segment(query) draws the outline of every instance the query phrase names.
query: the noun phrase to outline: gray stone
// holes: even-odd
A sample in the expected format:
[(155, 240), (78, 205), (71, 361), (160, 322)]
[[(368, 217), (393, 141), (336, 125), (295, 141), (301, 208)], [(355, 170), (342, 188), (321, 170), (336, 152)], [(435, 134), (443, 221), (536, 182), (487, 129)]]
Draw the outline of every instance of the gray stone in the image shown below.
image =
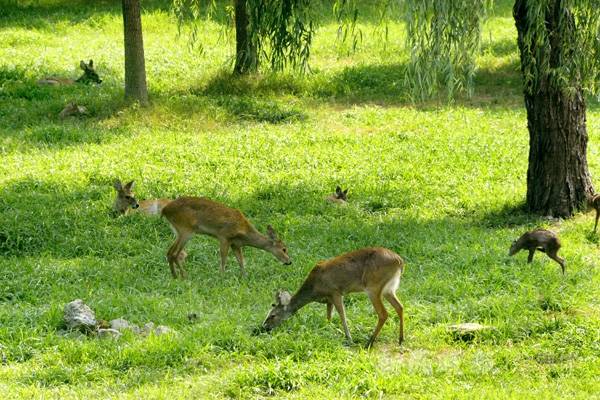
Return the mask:
[(64, 310), (64, 320), (67, 328), (72, 330), (75, 329), (85, 331), (91, 331), (95, 329), (97, 322), (94, 312), (80, 299), (77, 299), (65, 305)]
[(104, 338), (117, 339), (121, 337), (122, 333), (115, 329), (109, 328), (105, 329), (98, 329), (97, 334), (99, 338)]
[(154, 329), (153, 333), (158, 336), (165, 334), (168, 334), (173, 332), (173, 330), (172, 329), (168, 327), (163, 325), (159, 325)]
[(137, 325), (133, 324), (126, 320), (121, 318), (117, 319), (115, 319), (111, 321), (110, 322), (110, 327), (117, 330), (121, 332), (124, 330), (130, 330), (137, 334), (141, 333), (140, 332), (140, 328)]
[(448, 328), (449, 332), (457, 339), (466, 340), (472, 340), (476, 334), (481, 332), (493, 329), (493, 327), (489, 326), (482, 325), (478, 323), (460, 323), (462, 324), (449, 325)]

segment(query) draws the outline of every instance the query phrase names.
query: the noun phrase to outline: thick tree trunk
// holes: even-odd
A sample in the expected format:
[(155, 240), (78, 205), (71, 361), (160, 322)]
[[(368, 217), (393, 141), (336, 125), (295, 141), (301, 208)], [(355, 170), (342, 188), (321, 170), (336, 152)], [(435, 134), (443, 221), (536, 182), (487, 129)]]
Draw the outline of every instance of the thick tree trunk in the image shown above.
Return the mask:
[(140, 7), (140, 0), (122, 0), (124, 28), (125, 69), (125, 98), (138, 100), (141, 105), (147, 105), (148, 99), (143, 42)]
[[(587, 163), (586, 103), (582, 91), (578, 89), (570, 93), (552, 83), (549, 74), (535, 78), (535, 84), (525, 89), (525, 100), (530, 138), (529, 164), (527, 176), (527, 207), (532, 212), (555, 217), (570, 217), (577, 210), (583, 207), (593, 190)], [(555, 0), (546, 17), (546, 27), (550, 32), (551, 39), (547, 49), (535, 49), (538, 58), (535, 62), (543, 62), (542, 58), (546, 57), (552, 69), (560, 66), (560, 43), (570, 39), (558, 36), (568, 34), (568, 30), (557, 29), (559, 15), (569, 15), (568, 10), (564, 10), (561, 0)], [(524, 66), (531, 61), (523, 39), (527, 34), (532, 35), (536, 32), (528, 32), (528, 8), (526, 4), (529, 0), (516, 0), (514, 8), (514, 17), (516, 22), (522, 69), (525, 74)]]
[(235, 74), (245, 74), (256, 70), (258, 66), (258, 57), (256, 47), (252, 45), (249, 36), (248, 27), (249, 29), (249, 16), (248, 14), (246, 0), (234, 0), (235, 14), (236, 42), (236, 59), (234, 69)]

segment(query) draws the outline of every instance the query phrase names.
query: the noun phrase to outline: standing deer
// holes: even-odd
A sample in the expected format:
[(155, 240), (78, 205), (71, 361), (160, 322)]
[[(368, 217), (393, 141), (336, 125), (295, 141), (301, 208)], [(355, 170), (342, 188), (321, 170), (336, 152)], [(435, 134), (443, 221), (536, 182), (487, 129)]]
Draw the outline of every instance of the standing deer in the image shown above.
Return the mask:
[(269, 331), (278, 326), (285, 320), (289, 318), (305, 305), (311, 302), (318, 302), (327, 304), (327, 319), (331, 320), (333, 307), (335, 307), (340, 317), (347, 341), (353, 342), (346, 321), (343, 297), (346, 293), (365, 291), (369, 297), (378, 316), (378, 323), (366, 346), (371, 347), (388, 317), (388, 313), (382, 302), (382, 295), (393, 306), (399, 317), (399, 345), (403, 342), (404, 337), (403, 326), (403, 307), (395, 293), (399, 285), (404, 266), (402, 258), (394, 252), (385, 248), (376, 247), (361, 249), (341, 255), (331, 259), (319, 262), (311, 271), (300, 288), (293, 296), (288, 291), (278, 291), (275, 297), (276, 301), (262, 325), (263, 329)]
[(332, 203), (341, 204), (347, 204), (347, 197), (348, 189), (342, 191), (341, 187), (337, 185), (335, 193), (327, 197), (326, 198), (325, 200)]
[(187, 273), (183, 267), (183, 257), (179, 255), (188, 241), (196, 234), (203, 234), (217, 238), (220, 243), (220, 254), (221, 258), (220, 271), (224, 272), (230, 246), (233, 251), (240, 267), (242, 275), (245, 275), (242, 247), (250, 246), (264, 250), (271, 253), (281, 262), (286, 265), (290, 265), (291, 261), (285, 244), (279, 239), (271, 226), (267, 226), (267, 236), (262, 235), (247, 219), (240, 211), (204, 197), (180, 197), (163, 208), (162, 213), (169, 223), (176, 236), (176, 240), (170, 247), (167, 253), (167, 257), (172, 274), (175, 279), (178, 275), (185, 279)]
[(87, 65), (83, 60), (80, 63), (80, 67), (84, 72), (82, 76), (75, 80), (67, 78), (53, 77), (47, 77), (43, 79), (37, 81), (38, 84), (43, 85), (50, 85), (54, 86), (65, 85), (70, 85), (76, 83), (83, 83), (87, 84), (92, 83), (101, 83), (102, 81), (99, 76), (94, 69), (93, 64), (93, 60), (90, 60)]
[(597, 229), (598, 221), (600, 217), (600, 194), (595, 194), (590, 198), (588, 202), (590, 206), (596, 210), (596, 212), (595, 223), (593, 232), (596, 233)]
[(557, 262), (561, 267), (563, 275), (565, 271), (565, 260), (557, 255), (557, 253), (561, 246), (561, 242), (555, 233), (551, 231), (543, 229), (537, 229), (525, 233), (512, 243), (509, 252), (509, 256), (512, 256), (524, 248), (529, 251), (527, 263), (531, 263), (533, 259), (536, 250), (546, 253), (549, 257)]
[(123, 186), (119, 180), (116, 180), (113, 185), (116, 191), (116, 197), (113, 206), (113, 210), (117, 215), (128, 214), (132, 211), (141, 212), (148, 215), (160, 215), (162, 209), (172, 201), (169, 199), (159, 199), (145, 200), (138, 202), (135, 198), (134, 194), (132, 191), (134, 187), (134, 181), (129, 182)]

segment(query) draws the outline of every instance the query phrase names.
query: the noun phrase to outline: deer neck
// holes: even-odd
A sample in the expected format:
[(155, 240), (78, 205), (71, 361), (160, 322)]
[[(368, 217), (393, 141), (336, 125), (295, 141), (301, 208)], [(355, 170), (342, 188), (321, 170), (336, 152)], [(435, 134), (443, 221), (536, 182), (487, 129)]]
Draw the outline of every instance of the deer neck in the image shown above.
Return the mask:
[(251, 232), (247, 234), (244, 244), (253, 247), (258, 248), (264, 250), (268, 250), (272, 245), (272, 241), (268, 238), (256, 230), (252, 230)]
[(307, 304), (311, 302), (315, 301), (315, 298), (313, 290), (312, 285), (308, 284), (304, 284), (292, 297), (289, 304), (288, 309), (291, 316)]

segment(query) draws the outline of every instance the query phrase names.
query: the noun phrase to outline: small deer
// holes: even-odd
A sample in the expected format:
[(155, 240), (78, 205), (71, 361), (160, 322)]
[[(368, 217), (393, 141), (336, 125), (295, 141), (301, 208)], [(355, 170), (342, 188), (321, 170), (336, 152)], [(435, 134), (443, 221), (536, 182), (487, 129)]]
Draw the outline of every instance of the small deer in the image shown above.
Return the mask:
[(116, 197), (113, 206), (113, 210), (117, 215), (128, 214), (133, 211), (149, 215), (159, 215), (164, 207), (172, 201), (168, 199), (157, 199), (145, 200), (138, 202), (135, 198), (134, 194), (132, 191), (135, 185), (134, 181), (130, 181), (123, 186), (120, 180), (116, 180), (113, 185), (113, 186), (116, 191)]
[(382, 295), (393, 306), (399, 317), (399, 345), (403, 342), (404, 337), (403, 308), (395, 293), (399, 285), (404, 266), (402, 258), (394, 252), (385, 248), (376, 247), (361, 249), (341, 255), (331, 259), (319, 262), (311, 271), (300, 288), (293, 296), (288, 291), (278, 291), (275, 297), (276, 301), (262, 324), (262, 329), (269, 331), (278, 326), (285, 320), (289, 318), (305, 305), (311, 302), (318, 302), (327, 304), (327, 320), (331, 320), (333, 307), (335, 307), (340, 317), (347, 341), (351, 343), (352, 339), (346, 321), (343, 297), (346, 293), (365, 291), (369, 297), (378, 316), (378, 322), (366, 346), (371, 347), (388, 317), (388, 313), (382, 302)]
[(549, 257), (557, 262), (561, 267), (563, 275), (565, 271), (565, 260), (557, 255), (558, 250), (561, 248), (561, 242), (555, 233), (551, 231), (543, 229), (537, 229), (525, 233), (512, 243), (509, 252), (509, 256), (512, 256), (521, 250), (525, 249), (529, 251), (527, 263), (531, 263), (533, 259), (536, 250), (546, 253)]
[(71, 116), (79, 116), (86, 115), (88, 114), (87, 107), (78, 105), (74, 102), (69, 102), (59, 114), (60, 118), (64, 119)]
[(221, 261), (220, 268), (222, 274), (225, 270), (229, 248), (232, 249), (240, 267), (242, 275), (245, 275), (242, 247), (250, 246), (264, 250), (274, 255), (283, 265), (290, 265), (291, 261), (286, 245), (279, 239), (271, 226), (267, 226), (267, 236), (261, 234), (247, 219), (240, 211), (204, 197), (180, 197), (163, 208), (162, 213), (169, 223), (176, 236), (176, 241), (168, 248), (167, 257), (173, 278), (179, 277), (186, 278), (187, 273), (183, 267), (183, 260), (180, 254), (188, 241), (196, 234), (202, 234), (214, 237), (219, 240)]
[(337, 204), (347, 204), (347, 197), (348, 189), (342, 191), (341, 187), (337, 186), (334, 194), (331, 195), (326, 197), (325, 201)]
[(37, 81), (38, 84), (43, 85), (50, 85), (54, 86), (65, 85), (71, 85), (75, 83), (83, 83), (87, 84), (92, 83), (101, 83), (102, 81), (99, 76), (94, 69), (93, 64), (93, 60), (90, 60), (87, 65), (83, 60), (80, 63), (80, 67), (84, 72), (82, 76), (75, 80), (67, 78), (53, 77), (47, 77), (43, 79)]
[(588, 202), (589, 206), (595, 209), (596, 211), (595, 223), (593, 232), (596, 233), (597, 229), (598, 221), (600, 217), (600, 194), (595, 194), (590, 198)]

